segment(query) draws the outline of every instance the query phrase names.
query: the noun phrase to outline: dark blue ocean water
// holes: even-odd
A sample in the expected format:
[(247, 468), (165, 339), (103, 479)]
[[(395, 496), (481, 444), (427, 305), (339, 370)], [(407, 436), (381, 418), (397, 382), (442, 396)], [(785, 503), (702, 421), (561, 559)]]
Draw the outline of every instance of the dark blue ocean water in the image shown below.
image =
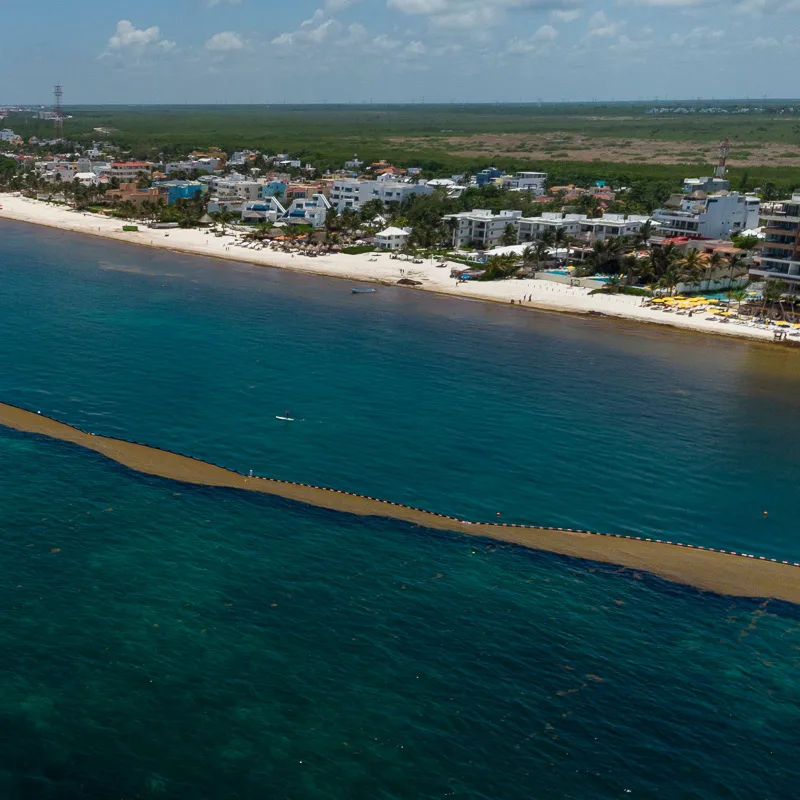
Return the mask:
[[(791, 607), (712, 596), (644, 576), (504, 546), (227, 491), (190, 487), (136, 475), (70, 445), (0, 430), (0, 796), (12, 798), (143, 797), (208, 798), (793, 798), (800, 779), (800, 615)], [(99, 433), (130, 438), (266, 475), (318, 483), (473, 517), (660, 535), (798, 559), (800, 354), (751, 344), (431, 297), (397, 288), (357, 298), (345, 283), (168, 254), (2, 222), (0, 229), (0, 398)], [(274, 419), (288, 409), (299, 422), (285, 427)]]

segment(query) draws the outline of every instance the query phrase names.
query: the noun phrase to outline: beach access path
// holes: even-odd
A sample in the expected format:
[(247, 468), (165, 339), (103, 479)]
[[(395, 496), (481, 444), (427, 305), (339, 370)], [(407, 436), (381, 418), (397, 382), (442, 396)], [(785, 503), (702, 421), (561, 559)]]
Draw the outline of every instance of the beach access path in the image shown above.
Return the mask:
[(267, 249), (257, 250), (234, 245), (236, 235), (218, 237), (206, 230), (194, 229), (151, 229), (141, 225), (138, 232), (124, 232), (121, 220), (10, 194), (0, 194), (0, 218), (30, 223), (137, 244), (181, 252), (356, 281), (396, 284), (401, 278), (409, 278), (422, 284), (415, 288), (464, 298), (509, 304), (514, 300), (514, 308), (528, 308), (577, 314), (597, 314), (652, 324), (659, 324), (692, 331), (772, 342), (775, 338), (772, 331), (706, 319), (707, 314), (699, 313), (689, 318), (642, 306), (640, 297), (624, 295), (590, 295), (590, 290), (544, 280), (527, 279), (490, 282), (458, 282), (450, 276), (451, 267), (461, 266), (453, 262), (444, 269), (428, 258), (421, 265), (400, 259), (391, 259), (388, 253), (368, 253), (356, 255), (337, 253), (313, 257)]

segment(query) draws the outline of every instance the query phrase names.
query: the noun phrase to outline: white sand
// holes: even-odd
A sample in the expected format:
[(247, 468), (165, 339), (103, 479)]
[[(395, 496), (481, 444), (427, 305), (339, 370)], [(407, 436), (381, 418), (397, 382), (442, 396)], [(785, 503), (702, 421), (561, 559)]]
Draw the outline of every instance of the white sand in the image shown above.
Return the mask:
[(267, 249), (257, 250), (234, 246), (235, 237), (231, 235), (219, 238), (205, 231), (193, 229), (154, 230), (141, 226), (139, 232), (122, 232), (122, 221), (8, 194), (0, 194), (0, 217), (135, 243), (183, 252), (354, 280), (394, 284), (403, 276), (423, 282), (418, 289), (489, 301), (508, 303), (530, 296), (531, 300), (524, 303), (526, 307), (573, 313), (595, 313), (649, 323), (661, 324), (694, 331), (769, 341), (773, 341), (773, 331), (707, 320), (707, 313), (697, 313), (691, 318), (643, 307), (639, 297), (619, 295), (589, 295), (589, 290), (541, 280), (511, 280), (496, 282), (467, 282), (459, 284), (450, 277), (450, 268), (438, 268), (429, 259), (423, 264), (391, 259), (388, 254), (369, 254), (357, 255), (333, 254), (315, 257), (288, 254)]

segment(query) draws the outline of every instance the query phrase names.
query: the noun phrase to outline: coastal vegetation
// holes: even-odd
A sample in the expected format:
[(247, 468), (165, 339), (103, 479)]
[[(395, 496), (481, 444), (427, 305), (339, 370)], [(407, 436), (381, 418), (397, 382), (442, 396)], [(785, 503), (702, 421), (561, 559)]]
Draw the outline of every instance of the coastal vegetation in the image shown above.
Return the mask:
[[(356, 152), (367, 163), (383, 158), (422, 168), (427, 176), (437, 177), (481, 169), (489, 162), (509, 171), (534, 167), (549, 172), (551, 184), (582, 183), (602, 179), (625, 185), (637, 180), (677, 182), (688, 174), (707, 171), (717, 143), (727, 136), (733, 144), (729, 175), (735, 188), (751, 189), (771, 182), (780, 190), (800, 186), (800, 115), (777, 103), (760, 103), (763, 111), (746, 113), (744, 104), (726, 103), (721, 106), (728, 114), (649, 114), (650, 104), (628, 103), (573, 104), (356, 106), (351, 105), (153, 106), (73, 106), (65, 126), (65, 136), (84, 143), (102, 139), (139, 158), (172, 160), (194, 150), (218, 146), (226, 150), (249, 148), (270, 152), (289, 152), (324, 169), (337, 169)], [(53, 124), (22, 115), (12, 116), (8, 123), (24, 137), (49, 138)], [(779, 165), (780, 155), (790, 157)]]

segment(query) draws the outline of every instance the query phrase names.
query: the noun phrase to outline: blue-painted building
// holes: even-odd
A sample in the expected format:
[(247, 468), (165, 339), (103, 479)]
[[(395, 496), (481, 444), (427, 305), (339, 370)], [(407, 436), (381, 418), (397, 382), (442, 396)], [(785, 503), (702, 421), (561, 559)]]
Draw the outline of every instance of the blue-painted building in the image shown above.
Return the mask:
[(503, 171), (494, 167), (489, 167), (477, 173), (475, 177), (478, 188), (488, 185), (504, 175)]
[(287, 185), (280, 181), (272, 181), (263, 185), (260, 191), (260, 196), (262, 200), (265, 200), (273, 197), (279, 202), (283, 203), (286, 199)]
[(168, 196), (168, 204), (171, 205), (180, 199), (195, 199), (201, 196), (204, 192), (206, 188), (204, 184), (196, 181), (192, 181), (173, 180), (171, 181), (163, 181), (155, 185), (162, 189), (166, 189)]

